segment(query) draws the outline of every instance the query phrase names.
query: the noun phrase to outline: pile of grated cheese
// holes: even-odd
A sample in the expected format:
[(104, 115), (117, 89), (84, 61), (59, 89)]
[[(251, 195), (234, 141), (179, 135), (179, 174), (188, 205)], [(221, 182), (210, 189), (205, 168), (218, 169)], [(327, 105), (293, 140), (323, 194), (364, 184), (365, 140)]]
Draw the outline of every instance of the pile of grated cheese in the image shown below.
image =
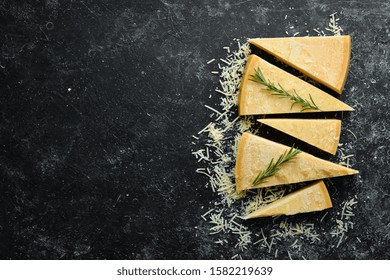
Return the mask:
[[(342, 211), (340, 214), (340, 218), (336, 219), (336, 225), (334, 229), (330, 232), (331, 236), (338, 239), (336, 247), (337, 249), (345, 238), (345, 234), (351, 229), (353, 229), (354, 224), (351, 218), (355, 216), (353, 212), (353, 211), (356, 206), (357, 202), (358, 203), (356, 195), (355, 197), (342, 203)], [(360, 242), (359, 238), (358, 241)]]
[[(242, 259), (241, 254), (250, 246), (258, 246), (276, 259), (283, 253), (291, 259), (296, 256), (305, 259), (302, 253), (302, 245), (307, 243), (311, 244), (319, 243), (322, 235), (328, 235), (339, 238), (337, 244), (338, 248), (344, 239), (344, 235), (352, 228), (353, 207), (356, 203), (356, 198), (344, 203), (341, 217), (335, 221), (335, 228), (330, 232), (321, 232), (321, 236), (316, 230), (314, 224), (303, 221), (299, 223), (292, 223), (286, 218), (281, 222), (277, 222), (278, 217), (274, 218), (271, 230), (264, 232), (263, 228), (259, 228), (253, 233), (243, 222), (240, 217), (280, 198), (294, 190), (293, 186), (282, 186), (237, 192), (234, 180), (234, 165), (239, 141), (243, 132), (250, 132), (256, 134), (255, 119), (251, 116), (237, 117), (237, 110), (238, 94), (241, 78), (247, 58), (251, 51), (248, 43), (243, 43), (238, 39), (233, 40), (237, 47), (237, 51), (232, 51), (233, 47), (224, 47), (227, 53), (225, 58), (208, 60), (207, 64), (213, 67), (211, 74), (219, 76), (219, 85), (215, 89), (215, 93), (220, 96), (220, 103), (216, 106), (204, 105), (210, 112), (211, 121), (193, 137), (198, 143), (192, 142), (196, 146), (203, 145), (192, 152), (200, 166), (194, 171), (208, 178), (207, 186), (217, 195), (207, 212), (201, 215), (204, 222), (209, 224), (209, 234), (215, 238), (214, 243), (223, 246), (229, 245), (238, 251), (230, 259)], [(326, 36), (325, 30), (336, 36), (340, 35), (343, 30), (338, 24), (339, 19), (335, 17), (336, 13), (332, 13), (326, 30), (312, 29), (320, 36)], [(340, 163), (349, 167), (351, 155), (345, 155), (345, 150), (341, 148), (338, 155)], [(326, 212), (319, 222), (323, 221), (328, 212)], [(253, 238), (258, 240), (253, 242)]]

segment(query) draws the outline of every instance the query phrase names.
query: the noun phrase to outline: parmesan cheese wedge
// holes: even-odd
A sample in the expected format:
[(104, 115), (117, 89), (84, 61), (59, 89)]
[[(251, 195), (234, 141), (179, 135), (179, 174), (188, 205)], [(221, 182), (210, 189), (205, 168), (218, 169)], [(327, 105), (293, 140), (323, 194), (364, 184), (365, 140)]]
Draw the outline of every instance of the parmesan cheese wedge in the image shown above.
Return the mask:
[[(321, 111), (353, 111), (353, 109), (336, 98), (306, 82), (271, 64), (255, 55), (250, 55), (247, 61), (240, 87), (238, 105), (239, 115), (273, 114), (288, 113), (298, 113), (302, 112), (302, 106), (298, 104), (293, 105), (294, 101), (286, 98), (281, 98), (272, 94), (273, 92), (264, 86), (251, 80), (251, 75), (255, 75), (255, 69), (260, 68), (265, 78), (275, 84), (276, 86), (281, 87), (288, 92), (293, 94), (295, 92), (302, 98), (310, 101), (312, 99)], [(319, 112), (316, 110), (307, 110), (303, 112)]]
[(287, 195), (265, 206), (258, 209), (244, 217), (244, 219), (248, 219), (255, 218), (271, 216), (288, 215), (292, 215), (300, 213), (305, 213), (309, 212), (320, 211), (332, 207), (332, 203), (327, 189), (323, 181), (321, 180)]
[(278, 38), (265, 38), (249, 39), (248, 42), (265, 51), (273, 55), (285, 63), (297, 69), (309, 77), (319, 82), (341, 94), (344, 88), (348, 72), (350, 62), (351, 44), (351, 36), (328, 36), (320, 37), (316, 37), (300, 37)]
[(252, 183), (260, 172), (266, 169), (269, 164), (272, 160), (276, 161), (281, 155), (290, 149), (290, 147), (277, 143), (249, 133), (244, 133), (240, 141), (238, 149), (235, 169), (236, 187), (239, 191), (247, 189), (289, 184), (326, 178), (357, 174), (358, 171), (321, 159), (302, 151), (291, 160), (280, 166), (280, 170), (276, 172), (273, 176), (266, 178), (264, 182), (258, 185), (253, 186)]
[(341, 130), (341, 121), (337, 119), (258, 119), (258, 121), (303, 141), (324, 151), (334, 155), (337, 150), (339, 142)]

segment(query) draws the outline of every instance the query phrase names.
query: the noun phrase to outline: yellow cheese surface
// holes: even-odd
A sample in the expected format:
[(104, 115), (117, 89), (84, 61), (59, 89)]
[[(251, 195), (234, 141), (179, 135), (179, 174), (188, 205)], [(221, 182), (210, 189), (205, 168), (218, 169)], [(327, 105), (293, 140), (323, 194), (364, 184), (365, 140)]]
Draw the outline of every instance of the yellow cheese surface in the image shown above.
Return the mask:
[[(321, 111), (352, 111), (353, 109), (336, 98), (306, 82), (271, 64), (255, 55), (250, 55), (247, 61), (240, 87), (238, 105), (239, 115), (273, 114), (288, 113), (300, 113), (302, 109), (302, 105), (296, 104), (292, 107), (293, 101), (289, 99), (272, 95), (273, 91), (271, 91), (264, 86), (251, 80), (251, 75), (255, 75), (255, 68), (259, 67), (266, 79), (278, 86), (282, 86), (284, 90), (293, 94), (295, 92), (301, 97), (310, 101), (310, 95)], [(319, 112), (315, 110), (307, 110), (306, 112)]]
[(258, 121), (303, 141), (322, 150), (334, 155), (337, 150), (339, 142), (341, 129), (341, 121), (337, 119), (259, 119)]
[(292, 215), (300, 213), (305, 213), (309, 212), (320, 211), (332, 207), (332, 203), (327, 189), (323, 181), (321, 180), (299, 190), (289, 194), (263, 207), (256, 210), (245, 217), (247, 219), (262, 217), (284, 215)]
[(267, 38), (249, 39), (248, 42), (273, 55), (287, 64), (297, 69), (309, 77), (323, 84), (341, 94), (343, 90), (346, 80), (350, 63), (351, 43), (351, 36), (334, 36), (320, 37), (300, 37), (278, 38)]
[(301, 152), (291, 160), (280, 166), (280, 170), (274, 175), (268, 178), (261, 184), (254, 186), (252, 184), (259, 172), (266, 169), (272, 159), (275, 161), (285, 152), (291, 149), (289, 147), (249, 133), (244, 133), (240, 141), (237, 153), (235, 172), (237, 190), (241, 190), (255, 188), (289, 184), (320, 179), (347, 175), (356, 174), (358, 171), (318, 158), (305, 152)]

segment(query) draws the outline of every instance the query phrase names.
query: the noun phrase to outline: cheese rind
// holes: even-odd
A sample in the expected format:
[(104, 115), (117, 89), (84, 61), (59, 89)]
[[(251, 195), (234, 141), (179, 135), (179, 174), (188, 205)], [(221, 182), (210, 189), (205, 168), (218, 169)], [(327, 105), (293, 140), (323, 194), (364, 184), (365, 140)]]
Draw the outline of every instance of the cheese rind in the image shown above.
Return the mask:
[(247, 215), (244, 219), (258, 218), (262, 217), (284, 215), (292, 215), (300, 213), (305, 213), (309, 212), (320, 211), (332, 207), (332, 203), (327, 189), (323, 181), (321, 180), (287, 195), (265, 206), (258, 209)]
[(235, 168), (236, 186), (237, 190), (242, 191), (240, 190), (281, 185), (334, 177), (357, 174), (358, 171), (321, 159), (302, 151), (291, 160), (280, 166), (280, 170), (274, 175), (268, 178), (261, 184), (252, 186), (252, 183), (261, 170), (265, 170), (272, 160), (276, 161), (280, 156), (292, 148), (249, 133), (244, 133), (241, 138), (238, 149)]
[[(293, 105), (294, 101), (286, 98), (281, 98), (271, 94), (274, 93), (264, 86), (251, 80), (251, 75), (255, 75), (255, 69), (260, 68), (266, 79), (278, 86), (282, 86), (287, 92), (294, 94), (295, 92), (301, 97), (309, 101), (313, 99), (315, 103), (321, 111), (353, 111), (353, 109), (336, 98), (332, 96), (312, 85), (267, 62), (256, 55), (250, 55), (247, 61), (240, 86), (238, 105), (239, 115), (273, 114), (292, 113), (302, 113), (302, 106), (298, 104)], [(303, 112), (319, 112), (316, 110), (307, 110)]]
[(334, 155), (337, 150), (339, 142), (341, 130), (341, 121), (337, 119), (258, 119), (258, 121), (303, 141), (324, 151)]
[(248, 42), (265, 51), (273, 55), (285, 63), (297, 69), (309, 77), (323, 84), (341, 94), (344, 88), (348, 72), (350, 62), (351, 44), (351, 36), (329, 36), (317, 37), (299, 37), (277, 38), (263, 38), (249, 39)]

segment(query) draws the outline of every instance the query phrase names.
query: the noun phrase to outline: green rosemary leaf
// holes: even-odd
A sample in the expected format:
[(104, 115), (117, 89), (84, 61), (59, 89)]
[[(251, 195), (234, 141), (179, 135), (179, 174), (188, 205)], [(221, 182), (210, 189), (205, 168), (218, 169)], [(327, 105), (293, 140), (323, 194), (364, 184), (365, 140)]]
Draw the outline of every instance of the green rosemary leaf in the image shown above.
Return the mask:
[(285, 98), (289, 99), (294, 102), (292, 104), (290, 111), (296, 103), (302, 106), (301, 112), (308, 110), (316, 110), (321, 111), (315, 103), (311, 95), (309, 93), (309, 96), (310, 100), (304, 99), (298, 95), (294, 88), (294, 93), (291, 93), (287, 92), (278, 82), (278, 87), (275, 86), (275, 84), (265, 78), (264, 75), (261, 70), (259, 66), (255, 71), (255, 75), (251, 75), (251, 76), (250, 80), (258, 83), (265, 86), (270, 90), (274, 92), (271, 94), (280, 98)]
[(272, 158), (266, 169), (259, 172), (259, 173), (255, 179), (252, 184), (252, 186), (255, 186), (266, 182), (266, 179), (272, 176), (280, 170), (280, 166), (285, 163), (291, 160), (302, 151), (293, 147), (291, 147), (290, 150), (286, 151), (278, 158), (276, 162), (274, 162), (274, 158), (273, 160)]

